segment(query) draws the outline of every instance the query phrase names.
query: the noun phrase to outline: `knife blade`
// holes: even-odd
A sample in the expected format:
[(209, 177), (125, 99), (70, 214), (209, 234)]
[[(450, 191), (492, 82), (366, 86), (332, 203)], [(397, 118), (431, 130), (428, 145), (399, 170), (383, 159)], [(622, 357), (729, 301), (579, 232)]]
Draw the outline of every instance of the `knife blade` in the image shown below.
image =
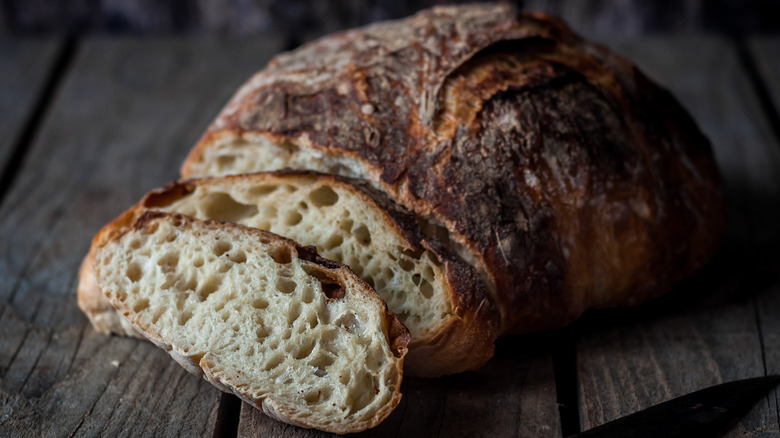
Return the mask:
[(641, 437), (698, 437), (715, 436), (724, 432), (737, 419), (746, 413), (765, 395), (780, 383), (780, 375), (769, 376), (747, 379), (725, 383), (707, 388), (664, 402), (569, 437), (574, 438)]

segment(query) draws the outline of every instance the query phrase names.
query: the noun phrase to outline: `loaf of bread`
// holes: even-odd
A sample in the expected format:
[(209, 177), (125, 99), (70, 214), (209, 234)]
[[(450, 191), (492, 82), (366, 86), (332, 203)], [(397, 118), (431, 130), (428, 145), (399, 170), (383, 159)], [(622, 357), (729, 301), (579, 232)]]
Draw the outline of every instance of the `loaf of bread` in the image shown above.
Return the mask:
[(370, 287), (345, 266), (319, 257), (314, 249), (304, 247), (274, 234), (226, 222), (197, 220), (187, 216), (150, 210), (138, 215), (132, 210), (105, 227), (95, 238), (93, 248), (95, 281), (111, 303), (132, 328), (165, 350), (190, 372), (199, 374), (224, 391), (234, 393), (272, 417), (291, 424), (339, 433), (357, 432), (377, 425), (399, 404), (403, 360), (409, 340), (408, 332)]
[[(305, 245), (313, 245), (323, 257), (347, 264), (360, 277), (372, 286), (412, 334), (405, 363), (405, 374), (430, 377), (477, 369), (492, 356), (498, 321), (495, 309), (488, 299), (483, 285), (472, 268), (435, 241), (423, 236), (412, 216), (369, 187), (336, 176), (290, 171), (177, 182), (151, 192), (126, 214), (136, 217), (147, 211), (161, 211), (184, 214), (195, 218), (229, 221), (283, 235)], [(98, 329), (105, 332), (133, 334), (132, 328), (123, 323), (96, 285), (86, 261), (79, 289), (79, 304)]]
[(381, 23), (328, 36), (278, 56), (240, 88), (190, 154), (182, 169), (183, 178), (292, 168), (313, 170), (363, 179), (415, 214), (430, 240), (437, 239), (477, 270), (500, 314), (500, 333), (514, 333), (562, 327), (590, 308), (637, 304), (666, 292), (705, 263), (713, 255), (724, 228), (724, 208), (718, 172), (709, 143), (686, 112), (668, 92), (645, 77), (631, 62), (577, 36), (559, 20), (541, 13), (516, 12), (506, 4), (477, 4), (453, 7), (436, 7), (404, 20)]

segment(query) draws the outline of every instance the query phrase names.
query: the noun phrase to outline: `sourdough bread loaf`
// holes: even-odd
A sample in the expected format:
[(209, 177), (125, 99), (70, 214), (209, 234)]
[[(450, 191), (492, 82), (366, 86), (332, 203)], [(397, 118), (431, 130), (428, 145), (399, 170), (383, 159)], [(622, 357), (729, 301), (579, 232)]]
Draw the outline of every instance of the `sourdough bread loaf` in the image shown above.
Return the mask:
[(278, 56), (240, 88), (196, 146), (181, 169), (184, 178), (289, 168), (308, 169), (363, 179), (414, 213), (430, 239), (437, 239), (476, 268), (501, 315), (500, 333), (513, 333), (561, 327), (589, 308), (637, 304), (666, 292), (705, 263), (714, 252), (724, 227), (724, 206), (718, 173), (709, 143), (686, 112), (668, 92), (645, 77), (631, 62), (579, 37), (557, 19), (540, 13), (516, 12), (505, 3), (432, 8), (404, 20), (381, 23), (328, 36)]
[(187, 216), (148, 210), (139, 215), (129, 212), (105, 227), (96, 237), (93, 244), (95, 282), (124, 320), (138, 332), (165, 350), (190, 372), (200, 373), (218, 388), (234, 393), (272, 417), (291, 424), (339, 433), (356, 432), (375, 426), (387, 416), (399, 402), (403, 359), (409, 339), (408, 332), (370, 287), (345, 266), (319, 257), (312, 247), (305, 248), (274, 234), (226, 222), (198, 220)]
[[(313, 245), (323, 257), (345, 263), (360, 277), (372, 286), (411, 333), (409, 353), (405, 359), (405, 372), (409, 375), (430, 377), (477, 369), (493, 355), (493, 342), (497, 336), (498, 316), (488, 297), (484, 286), (473, 269), (434, 240), (424, 237), (413, 217), (376, 190), (341, 177), (304, 172), (287, 171), (175, 182), (168, 186), (151, 192), (126, 214), (137, 217), (149, 210), (183, 214), (196, 218), (229, 221), (283, 235), (305, 245)], [(98, 330), (123, 334), (134, 334), (121, 318), (117, 317), (90, 275), (87, 257), (79, 288), (79, 303)]]

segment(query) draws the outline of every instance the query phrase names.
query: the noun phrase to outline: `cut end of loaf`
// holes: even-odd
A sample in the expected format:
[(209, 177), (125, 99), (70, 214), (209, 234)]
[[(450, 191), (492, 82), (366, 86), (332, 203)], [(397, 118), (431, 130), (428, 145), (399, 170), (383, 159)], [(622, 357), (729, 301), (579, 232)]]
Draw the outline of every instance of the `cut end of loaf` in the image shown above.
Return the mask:
[(182, 213), (198, 218), (228, 221), (272, 232), (316, 247), (318, 252), (325, 257), (350, 266), (358, 276), (371, 285), (396, 313), (415, 339), (423, 342), (436, 334), (437, 330), (453, 313), (442, 265), (438, 255), (422, 248), (415, 248), (388, 215), (354, 187), (331, 178), (305, 174), (267, 174), (241, 178), (219, 179), (193, 182), (187, 196), (160, 208), (166, 211)]
[(391, 412), (400, 399), (401, 368), (409, 335), (370, 288), (342, 265), (321, 263), (318, 255), (276, 235), (229, 224), (158, 212), (146, 212), (124, 233), (96, 248), (95, 269), (99, 285), (119, 312), (152, 341), (170, 350), (172, 356), (191, 370), (202, 369), (206, 378), (221, 388), (226, 388), (275, 417), (293, 424), (340, 433), (359, 431), (374, 426)]

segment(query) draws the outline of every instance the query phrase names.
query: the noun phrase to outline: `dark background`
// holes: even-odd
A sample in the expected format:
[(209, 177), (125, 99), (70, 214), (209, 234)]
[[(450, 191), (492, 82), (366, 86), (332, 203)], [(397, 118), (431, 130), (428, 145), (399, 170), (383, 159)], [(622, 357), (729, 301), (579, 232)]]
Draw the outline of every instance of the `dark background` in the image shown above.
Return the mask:
[[(115, 34), (197, 34), (242, 35), (272, 32), (285, 37), (293, 45), (330, 32), (379, 20), (404, 17), (424, 8), (443, 3), (466, 3), (462, 1), (413, 0), (62, 0), (0, 0), (0, 35)], [(632, 35), (666, 33), (714, 33), (738, 36), (744, 33), (770, 33), (780, 31), (780, 0), (528, 0), (513, 2), (528, 9), (548, 11), (561, 16), (584, 35)]]

